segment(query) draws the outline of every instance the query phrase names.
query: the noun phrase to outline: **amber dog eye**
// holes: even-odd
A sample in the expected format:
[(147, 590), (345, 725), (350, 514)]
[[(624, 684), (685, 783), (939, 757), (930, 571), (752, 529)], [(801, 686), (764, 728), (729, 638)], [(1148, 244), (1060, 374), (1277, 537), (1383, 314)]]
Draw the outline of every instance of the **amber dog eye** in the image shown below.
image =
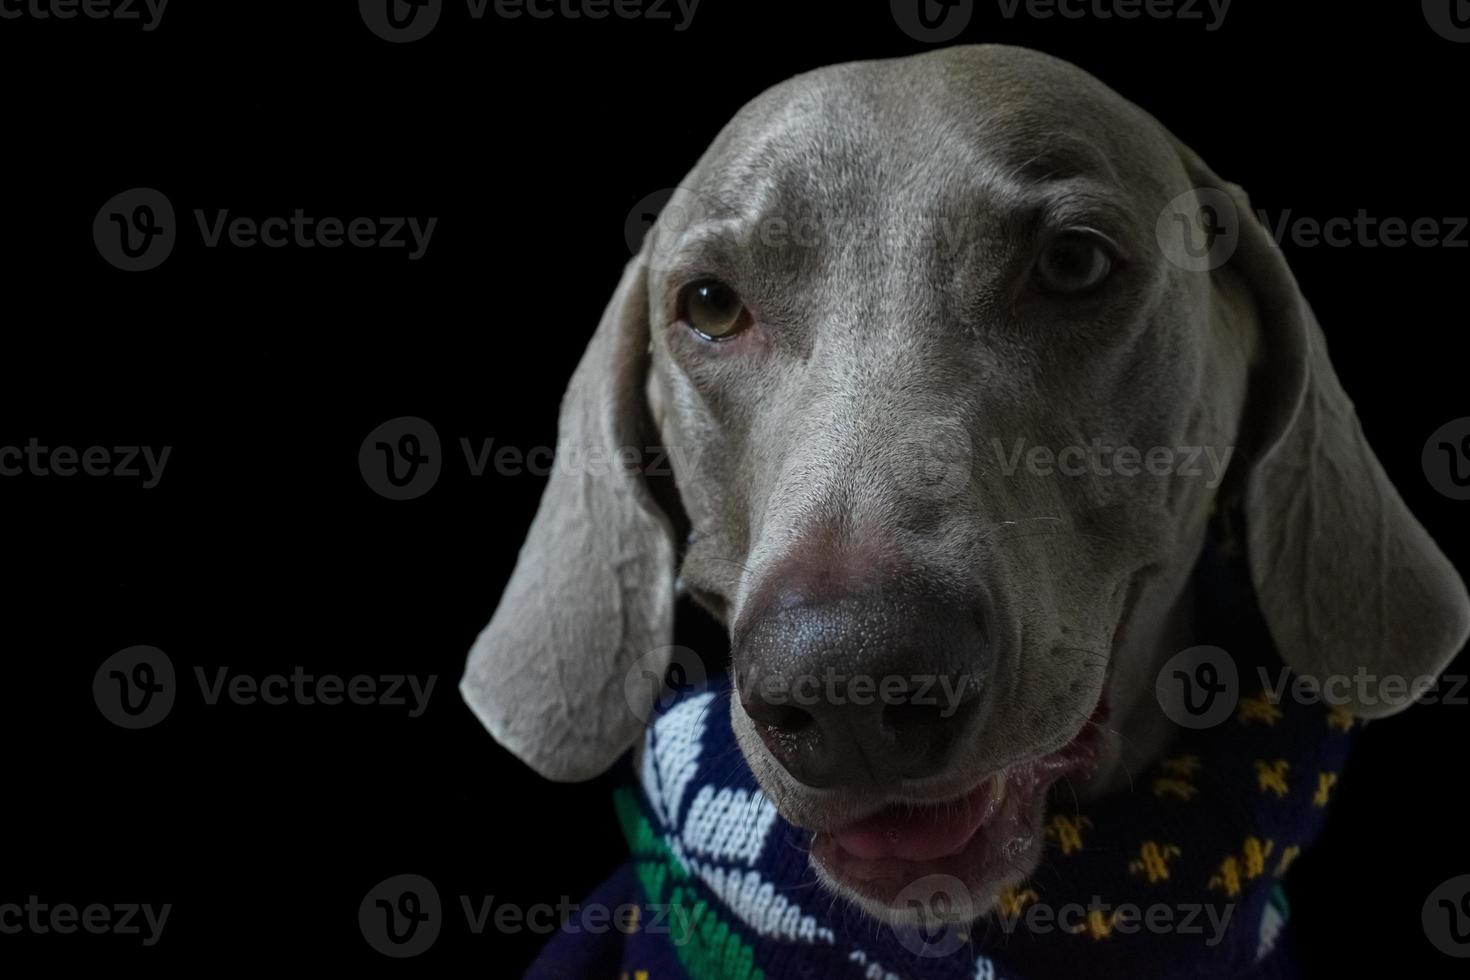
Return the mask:
[(1037, 272), (1043, 286), (1051, 292), (1066, 295), (1078, 295), (1095, 289), (1107, 279), (1113, 268), (1113, 258), (1096, 237), (1084, 232), (1071, 231), (1061, 235), (1047, 245), (1038, 262)]
[(698, 334), (708, 340), (721, 341), (729, 339), (747, 328), (751, 321), (750, 314), (734, 290), (718, 280), (701, 280), (685, 288), (680, 300), (680, 317)]

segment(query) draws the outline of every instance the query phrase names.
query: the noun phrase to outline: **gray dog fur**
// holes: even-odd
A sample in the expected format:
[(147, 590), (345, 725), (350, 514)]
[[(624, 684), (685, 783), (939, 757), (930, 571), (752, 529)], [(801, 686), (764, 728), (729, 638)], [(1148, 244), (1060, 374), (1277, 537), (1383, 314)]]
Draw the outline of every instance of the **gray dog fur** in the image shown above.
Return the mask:
[[(802, 826), (831, 830), (891, 799), (952, 798), (982, 775), (1056, 749), (1073, 739), (1106, 683), (1114, 723), (1093, 793), (1110, 791), (1165, 749), (1171, 729), (1152, 693), (1160, 664), (1187, 643), (1189, 583), (1216, 497), (1243, 500), (1250, 569), (1282, 658), (1300, 675), (1437, 675), (1470, 635), (1470, 605), (1463, 582), (1388, 481), (1329, 362), (1322, 332), (1280, 252), (1254, 218), (1242, 190), (1223, 181), (1151, 117), (1072, 65), (1028, 50), (985, 45), (819, 69), (776, 86), (747, 105), (713, 142), (670, 204), (681, 220), (660, 220), (626, 270), (564, 398), (558, 454), (614, 456), (621, 447), (670, 446), (680, 506), (694, 532), (680, 569), (673, 522), (635, 466), (557, 470), (496, 612), (472, 648), (461, 692), (496, 740), (551, 780), (595, 777), (639, 738), (647, 706), (629, 702), (627, 672), (671, 643), (675, 590), (683, 587), (732, 629), (753, 599), (800, 560), (872, 568), (987, 595), (996, 636), (985, 720), (944, 773), (925, 784), (860, 794), (816, 793), (796, 783), (770, 758), (736, 697), (730, 710), (742, 748), (760, 783), (785, 816)], [(1088, 444), (1097, 438), (1120, 447), (1201, 447), (1231, 461), (1222, 487), (1174, 475), (1045, 475), (1002, 466), (991, 446)], [(1117, 244), (1123, 263), (1102, 299), (1071, 306), (1017, 291), (1048, 228), (1097, 227)], [(717, 274), (737, 287), (763, 326), (739, 351), (714, 350), (675, 323), (674, 295), (692, 278)], [(1203, 271), (1170, 259), (1157, 228), (1172, 208), (1195, 221), (1205, 192), (1234, 202), (1240, 236), (1228, 263)], [(1365, 718), (1400, 707), (1357, 692), (1348, 706)], [(821, 240), (751, 234), (805, 222)]]

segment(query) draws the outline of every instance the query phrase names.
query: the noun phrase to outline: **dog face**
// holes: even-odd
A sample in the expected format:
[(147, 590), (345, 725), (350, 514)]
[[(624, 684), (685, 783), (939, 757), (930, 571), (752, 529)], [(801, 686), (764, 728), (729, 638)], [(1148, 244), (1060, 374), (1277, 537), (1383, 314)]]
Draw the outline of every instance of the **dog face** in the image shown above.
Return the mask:
[[(786, 818), (813, 831), (812, 862), (827, 883), (884, 919), (899, 920), (898, 892), (927, 873), (959, 876), (984, 911), (1000, 890), (1033, 869), (1048, 790), (1062, 777), (1101, 793), (1150, 760), (1169, 732), (1152, 690), (1160, 663), (1187, 644), (1187, 585), (1217, 496), (1244, 501), (1253, 576), (1282, 655), (1302, 674), (1437, 672), (1470, 632), (1464, 586), (1386, 481), (1328, 364), (1319, 328), (1244, 200), (1145, 114), (1073, 67), (1031, 52), (989, 46), (824, 69), (776, 87), (740, 112), (686, 179), (628, 270), (567, 394), (560, 451), (609, 451), (661, 442), (673, 462), (675, 488), (662, 492), (634, 467), (554, 475), (502, 604), (471, 655), (464, 692), (496, 738), (554, 779), (597, 773), (636, 737), (642, 712), (623, 697), (625, 672), (669, 643), (673, 577), (729, 628), (736, 688), (731, 721), (753, 773)], [(674, 527), (690, 529), (680, 563)]]

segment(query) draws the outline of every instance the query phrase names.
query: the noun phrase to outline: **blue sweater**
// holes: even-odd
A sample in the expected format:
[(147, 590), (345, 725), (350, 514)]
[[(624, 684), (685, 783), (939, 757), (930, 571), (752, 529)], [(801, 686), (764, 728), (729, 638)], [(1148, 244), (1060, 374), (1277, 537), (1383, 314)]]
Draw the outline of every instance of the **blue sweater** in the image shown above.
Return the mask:
[(602, 910), (593, 918), (572, 917), (529, 970), (527, 977), (623, 980), (805, 978), (829, 980), (1051, 980), (1084, 976), (1091, 980), (1272, 980), (1297, 976), (1280, 881), (1295, 858), (1316, 838), (1346, 757), (1354, 721), (1344, 711), (1273, 698), (1262, 677), (1274, 685), (1282, 669), (1239, 565), (1212, 548), (1199, 568), (1198, 641), (1226, 648), (1239, 668), (1240, 699), (1233, 717), (1212, 729), (1181, 732), (1168, 754), (1124, 792), (1079, 808), (1069, 796), (1056, 797), (1046, 822), (1047, 851), (1030, 880), (1004, 894), (999, 908), (968, 927), (898, 930), (879, 924), (824, 889), (807, 863), (808, 834), (785, 822), (760, 792), (733, 739), (727, 679), (719, 678), (666, 704), (646, 733), (636, 784), (618, 790), (616, 806), (632, 859), (580, 907)]

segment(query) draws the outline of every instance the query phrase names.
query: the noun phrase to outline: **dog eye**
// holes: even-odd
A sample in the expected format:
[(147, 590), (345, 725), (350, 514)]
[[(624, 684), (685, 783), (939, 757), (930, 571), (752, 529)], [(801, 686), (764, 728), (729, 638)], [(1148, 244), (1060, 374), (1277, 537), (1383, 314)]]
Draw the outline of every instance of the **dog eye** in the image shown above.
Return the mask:
[(1046, 246), (1039, 260), (1037, 270), (1043, 286), (1051, 292), (1067, 295), (1077, 295), (1096, 288), (1109, 276), (1113, 268), (1113, 260), (1109, 252), (1090, 234), (1075, 231), (1062, 234)]
[(680, 301), (680, 316), (695, 332), (706, 339), (717, 341), (727, 340), (747, 328), (751, 322), (750, 314), (734, 290), (718, 280), (701, 280), (686, 287)]

